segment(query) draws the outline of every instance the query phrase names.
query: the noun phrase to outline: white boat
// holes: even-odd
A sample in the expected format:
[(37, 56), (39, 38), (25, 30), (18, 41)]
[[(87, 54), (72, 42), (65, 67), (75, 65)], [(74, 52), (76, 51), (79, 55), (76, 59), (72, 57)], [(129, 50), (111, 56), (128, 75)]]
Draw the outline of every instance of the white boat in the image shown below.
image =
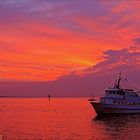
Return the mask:
[(121, 88), (120, 85), (121, 80), (125, 78), (123, 78), (121, 77), (121, 73), (116, 81), (114, 87), (110, 87), (105, 90), (106, 95), (99, 100), (98, 102), (94, 100), (90, 99), (89, 100), (94, 109), (97, 114), (97, 115), (110, 114), (125, 114), (140, 113), (140, 99), (139, 92), (137, 91), (132, 90), (134, 89), (129, 89)]

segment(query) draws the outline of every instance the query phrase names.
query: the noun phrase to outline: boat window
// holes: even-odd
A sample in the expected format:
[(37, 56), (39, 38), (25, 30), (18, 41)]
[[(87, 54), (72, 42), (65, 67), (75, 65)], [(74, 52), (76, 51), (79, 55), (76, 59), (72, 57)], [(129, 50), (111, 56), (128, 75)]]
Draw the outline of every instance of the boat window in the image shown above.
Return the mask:
[(120, 95), (121, 95), (121, 92), (117, 93)]
[(134, 105), (133, 101), (132, 103), (131, 101), (131, 105)]
[(106, 91), (106, 94), (109, 95), (109, 91)]
[(130, 102), (127, 102), (127, 105), (130, 105)]

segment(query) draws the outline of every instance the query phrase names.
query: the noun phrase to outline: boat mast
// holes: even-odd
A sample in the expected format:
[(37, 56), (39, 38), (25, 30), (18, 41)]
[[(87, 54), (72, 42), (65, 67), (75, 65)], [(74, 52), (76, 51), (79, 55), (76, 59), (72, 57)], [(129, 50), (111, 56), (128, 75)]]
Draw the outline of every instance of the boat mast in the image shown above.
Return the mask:
[(120, 89), (120, 85), (121, 77), (121, 73), (119, 73), (119, 77), (117, 81), (117, 84), (115, 84), (115, 87), (119, 89)]

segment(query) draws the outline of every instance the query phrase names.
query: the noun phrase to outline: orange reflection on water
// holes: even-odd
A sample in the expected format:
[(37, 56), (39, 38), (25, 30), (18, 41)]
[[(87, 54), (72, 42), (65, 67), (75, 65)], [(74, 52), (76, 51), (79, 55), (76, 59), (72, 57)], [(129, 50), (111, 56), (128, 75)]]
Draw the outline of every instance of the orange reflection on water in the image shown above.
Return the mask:
[[(3, 135), (4, 140), (32, 139), (37, 140), (37, 139), (46, 140), (79, 140), (114, 139), (124, 138), (124, 139), (129, 137), (134, 138), (138, 138), (140, 130), (139, 125), (139, 117), (137, 116), (116, 117), (112, 118), (95, 118), (95, 113), (88, 101), (85, 99), (80, 98), (74, 99), (52, 99), (49, 102), (48, 99), (35, 99), (27, 98), (19, 99), (15, 98), (11, 99), (7, 99), (1, 98), (0, 101), (0, 135)], [(133, 135), (130, 134), (133, 132)]]

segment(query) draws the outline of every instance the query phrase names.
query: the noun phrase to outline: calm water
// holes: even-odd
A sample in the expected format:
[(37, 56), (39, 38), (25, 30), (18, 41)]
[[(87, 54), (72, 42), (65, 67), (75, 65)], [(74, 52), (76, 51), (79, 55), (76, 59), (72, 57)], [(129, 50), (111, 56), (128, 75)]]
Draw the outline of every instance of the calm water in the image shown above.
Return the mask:
[(86, 99), (82, 99), (52, 99), (50, 102), (46, 99), (0, 99), (0, 135), (3, 135), (3, 140), (113, 140), (111, 139), (118, 140), (124, 139), (129, 140), (140, 140), (140, 115), (131, 115), (115, 116), (109, 117), (97, 118), (95, 113), (91, 106)]

